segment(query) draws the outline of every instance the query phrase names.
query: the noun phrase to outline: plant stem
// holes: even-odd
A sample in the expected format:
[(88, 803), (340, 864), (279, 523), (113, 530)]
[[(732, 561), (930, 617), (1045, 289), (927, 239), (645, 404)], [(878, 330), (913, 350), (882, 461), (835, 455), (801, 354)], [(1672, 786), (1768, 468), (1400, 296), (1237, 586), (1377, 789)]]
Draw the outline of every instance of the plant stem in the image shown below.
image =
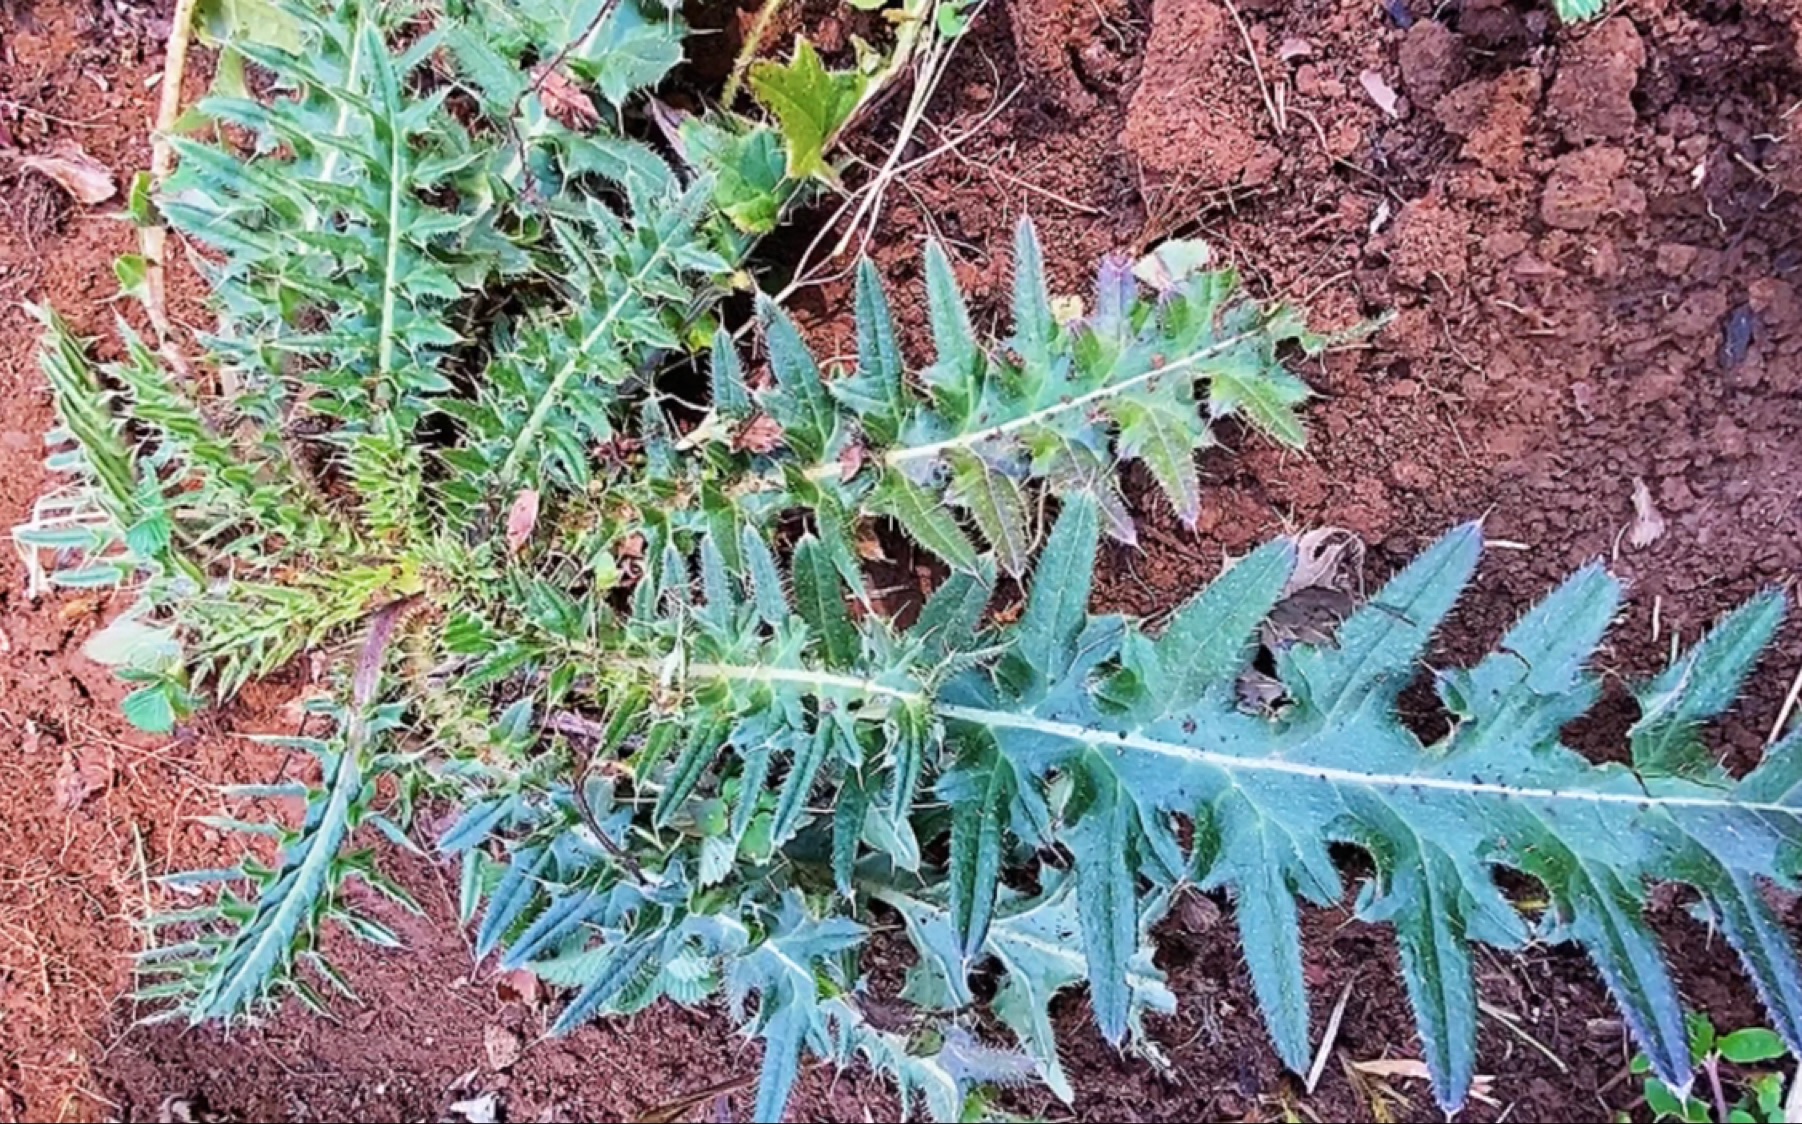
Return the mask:
[[(174, 151), (170, 138), (181, 110), (181, 91), (198, 0), (176, 0), (162, 77), (158, 111), (153, 127), (150, 178), (153, 189), (161, 186), (173, 169)], [(190, 372), (186, 360), (173, 345), (166, 307), (164, 260), (168, 228), (160, 221), (140, 228), (140, 251), (145, 263), (145, 308), (163, 355), (184, 379)]]
[(720, 103), (722, 107), (730, 109), (736, 99), (744, 79), (761, 46), (769, 25), (785, 0), (764, 0), (747, 34), (735, 59), (732, 70), (722, 89)]
[(1719, 1073), (1719, 1054), (1711, 1052), (1704, 1061), (1703, 1068), (1707, 1076), (1716, 1112), (1716, 1120), (1724, 1122), (1730, 1118)]

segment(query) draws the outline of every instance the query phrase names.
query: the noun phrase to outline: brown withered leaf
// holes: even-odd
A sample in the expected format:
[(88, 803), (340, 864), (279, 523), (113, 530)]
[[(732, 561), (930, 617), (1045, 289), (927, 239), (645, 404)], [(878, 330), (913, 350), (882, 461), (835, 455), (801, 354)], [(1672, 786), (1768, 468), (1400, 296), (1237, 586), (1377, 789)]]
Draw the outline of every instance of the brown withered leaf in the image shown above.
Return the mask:
[(65, 139), (58, 141), (47, 155), (24, 156), (18, 161), (21, 168), (44, 176), (54, 182), (80, 203), (90, 205), (101, 203), (113, 197), (117, 189), (111, 171), (73, 141)]
[(539, 493), (533, 489), (524, 489), (516, 496), (508, 515), (506, 533), (509, 554), (517, 554), (530, 538), (535, 528), (539, 512)]
[(866, 450), (861, 441), (851, 441), (841, 451), (838, 458), (842, 480), (848, 481), (857, 475), (865, 462)]
[(57, 804), (66, 811), (72, 811), (106, 788), (111, 778), (111, 770), (105, 761), (91, 754), (68, 751), (54, 779), (54, 791)]
[[(548, 999), (545, 985), (537, 975), (527, 970), (521, 969), (500, 974), (495, 981), (495, 991), (497, 998), (506, 1003), (517, 1003), (533, 1010), (541, 1008)], [(571, 714), (563, 717), (576, 717)]]
[(1667, 530), (1666, 521), (1656, 506), (1648, 486), (1643, 478), (1635, 477), (1633, 486), (1632, 499), (1634, 517), (1628, 535), (1628, 541), (1633, 547), (1643, 549), (1661, 539)]
[(591, 99), (562, 66), (552, 70), (541, 71), (537, 79), (537, 91), (548, 115), (566, 127), (577, 132), (591, 132), (601, 119)]
[(731, 444), (734, 451), (746, 451), (757, 454), (769, 453), (783, 444), (785, 436), (782, 426), (773, 418), (766, 414), (759, 413), (746, 422), (733, 436)]
[(508, 1028), (495, 1024), (489, 1024), (484, 1030), (484, 1046), (490, 1068), (497, 1072), (505, 1071), (518, 1062), (524, 1051), (523, 1042), (519, 1034)]

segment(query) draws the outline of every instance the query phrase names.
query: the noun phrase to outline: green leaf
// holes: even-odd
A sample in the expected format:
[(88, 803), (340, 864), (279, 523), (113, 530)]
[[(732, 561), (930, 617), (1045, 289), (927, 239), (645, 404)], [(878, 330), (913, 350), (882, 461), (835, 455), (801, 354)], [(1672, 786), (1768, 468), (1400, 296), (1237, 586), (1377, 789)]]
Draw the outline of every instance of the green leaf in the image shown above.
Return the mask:
[(1077, 640), (1088, 618), (1087, 608), (1093, 577), (1094, 557), (1100, 536), (1095, 504), (1085, 497), (1076, 497), (1067, 504), (1056, 523), (1034, 573), (1031, 592), (1016, 632), (1015, 653), (1029, 665), (1036, 682), (1047, 684), (1063, 678), (1076, 658)]
[(764, 396), (770, 412), (784, 427), (789, 444), (806, 456), (817, 459), (824, 456), (837, 429), (837, 418), (818, 368), (788, 314), (765, 296), (759, 293), (757, 304), (759, 316), (764, 326), (771, 367), (779, 389)]
[(1643, 714), (1630, 732), (1634, 764), (1642, 772), (1707, 777), (1717, 768), (1699, 739), (1700, 724), (1725, 712), (1784, 617), (1784, 597), (1768, 590), (1731, 613), (1663, 673), (1635, 691)]
[(1554, 7), (1561, 21), (1567, 23), (1583, 22), (1595, 18), (1607, 7), (1606, 0), (1554, 0)]
[(1684, 1119), (1684, 1105), (1664, 1082), (1656, 1078), (1648, 1078), (1645, 1083), (1644, 1094), (1647, 1106), (1659, 1119)]
[(1121, 402), (1114, 407), (1114, 414), (1121, 424), (1120, 445), (1122, 455), (1143, 461), (1173, 506), (1175, 513), (1184, 525), (1193, 528), (1200, 515), (1200, 486), (1194, 453), (1211, 442), (1206, 426), (1197, 416), (1193, 408), (1175, 399), (1158, 398), (1148, 401)]
[(115, 618), (83, 644), (82, 651), (85, 656), (105, 666), (159, 675), (180, 665), (183, 649), (173, 628), (149, 624), (135, 616), (127, 614)]
[(886, 443), (895, 440), (911, 408), (905, 381), (905, 368), (896, 338), (893, 320), (878, 270), (867, 257), (858, 261), (854, 306), (857, 329), (857, 369), (852, 376), (835, 380), (829, 387), (834, 396), (856, 414), (864, 429), (878, 440)]
[(1242, 416), (1256, 429), (1288, 448), (1299, 449), (1305, 445), (1306, 432), (1294, 408), (1312, 396), (1306, 385), (1284, 370), (1260, 365), (1243, 367), (1223, 366), (1210, 371), (1210, 412), (1213, 417)]
[(781, 578), (773, 556), (763, 538), (747, 525), (741, 533), (741, 551), (745, 559), (749, 578), (759, 615), (765, 623), (775, 627), (786, 621), (789, 615), (789, 609)]
[(949, 872), (951, 917), (965, 960), (974, 960), (985, 945), (1001, 877), (1004, 808), (1012, 793), (1011, 770), (1001, 761), (991, 761), (952, 786), (948, 795), (953, 810)]
[(1134, 814), (1131, 804), (1120, 795), (1110, 770), (1092, 768), (1083, 779), (1093, 788), (1086, 808), (1072, 826), (1069, 835), (1075, 860), (1078, 905), (1091, 997), (1100, 1031), (1111, 1044), (1119, 1045), (1125, 1034), (1131, 1007), (1127, 965), (1137, 949), (1137, 901), (1133, 874), (1127, 862)]
[(1160, 673), (1156, 697), (1165, 713), (1197, 705), (1210, 688), (1224, 687), (1245, 665), (1253, 632), (1280, 599), (1295, 565), (1295, 549), (1288, 540), (1278, 540), (1236, 562), (1202, 592), (1177, 611), (1156, 644)]
[(1041, 386), (1051, 375), (1057, 326), (1052, 312), (1041, 247), (1034, 227), (1029, 218), (1023, 216), (1016, 228), (1013, 294), (1014, 333), (1010, 344), (1022, 362), (1022, 370), (1031, 386)]
[(1772, 1060), (1783, 1056), (1789, 1051), (1782, 1038), (1773, 1031), (1762, 1028), (1746, 1028), (1730, 1033), (1718, 1041), (1718, 1049), (1723, 1057), (1736, 1064), (1749, 1065)]
[(165, 687), (159, 684), (134, 690), (121, 702), (121, 709), (128, 722), (137, 728), (151, 733), (166, 734), (173, 730), (177, 717), (174, 705)]
[(779, 847), (799, 829), (802, 818), (806, 814), (808, 798), (825, 763), (830, 756), (835, 741), (832, 722), (823, 722), (813, 733), (797, 739), (789, 771), (780, 789), (770, 831), (772, 840)]
[(794, 593), (800, 614), (820, 643), (822, 654), (829, 666), (842, 667), (851, 666), (857, 659), (859, 643), (856, 631), (850, 620), (837, 571), (820, 541), (809, 535), (802, 538), (795, 548), (793, 566)]
[(986, 361), (950, 261), (939, 240), (928, 241), (925, 258), (928, 311), (936, 358), (929, 380), (940, 393), (952, 393), (965, 403), (964, 413), (976, 404), (972, 384), (980, 375), (980, 366)]
[(893, 518), (923, 546), (955, 569), (967, 573), (975, 572), (979, 565), (978, 553), (951, 512), (921, 488), (896, 471), (885, 474), (868, 503), (871, 511)]
[(967, 509), (976, 525), (990, 545), (1001, 568), (1011, 576), (1020, 577), (1029, 568), (1031, 545), (1025, 495), (1018, 481), (974, 455), (962, 455), (955, 459), (949, 495), (953, 502)]
[(713, 407), (723, 415), (734, 418), (747, 417), (751, 411), (750, 393), (744, 381), (741, 365), (729, 334), (722, 329), (715, 332), (712, 345), (711, 386)]
[(719, 755), (726, 741), (731, 716), (715, 712), (707, 721), (699, 722), (690, 730), (688, 739), (658, 797), (653, 814), (653, 825), (660, 828), (667, 826), (694, 792), (707, 769)]
[(140, 254), (125, 254), (114, 260), (114, 272), (122, 295), (143, 301), (148, 296), (148, 269), (146, 261)]
[(834, 72), (825, 69), (815, 49), (805, 37), (798, 37), (791, 62), (785, 64), (764, 59), (751, 65), (748, 84), (756, 97), (779, 121), (787, 152), (787, 172), (790, 179), (801, 180), (816, 176), (832, 181), (837, 178), (823, 158), (824, 151), (860, 104), (868, 81), (860, 71)]
[(205, 41), (212, 45), (252, 43), (296, 54), (303, 48), (302, 24), (281, 4), (266, 0), (201, 0), (195, 10)]

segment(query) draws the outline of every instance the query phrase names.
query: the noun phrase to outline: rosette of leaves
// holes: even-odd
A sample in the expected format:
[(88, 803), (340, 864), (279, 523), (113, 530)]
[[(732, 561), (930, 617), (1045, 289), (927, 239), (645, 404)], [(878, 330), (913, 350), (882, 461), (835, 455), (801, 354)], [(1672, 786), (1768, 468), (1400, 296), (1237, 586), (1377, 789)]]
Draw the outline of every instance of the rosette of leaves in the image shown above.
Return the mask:
[[(935, 359), (907, 376), (880, 287), (863, 267), (856, 367), (827, 378), (779, 310), (764, 310), (773, 384), (752, 389), (729, 347), (715, 348), (712, 402), (674, 410), (657, 368), (725, 284), (749, 214), (730, 214), (705, 167), (571, 171), (583, 126), (520, 75), (578, 52), (603, 98), (615, 51), (639, 56), (659, 23), (591, 4), (585, 21), (521, 9), (482, 53), (398, 5), (300, 8), (306, 57), (246, 46), (286, 96), (208, 105), (263, 144), (263, 156), (190, 144), (163, 210), (203, 250), (221, 317), (205, 356), (218, 393), (171, 383), (153, 350), (127, 336), (124, 359), (99, 371), (51, 314), (44, 360), (62, 425), (51, 437), (66, 482), (18, 535), (48, 584), (136, 583), (134, 607), (90, 647), (134, 680), (132, 714), (158, 728), (307, 650), (335, 652), (329, 733), (288, 743), (320, 761), (319, 784), (240, 794), (305, 800), (299, 825), (244, 824), (276, 839), (278, 858), (185, 879), (219, 891), (156, 924), (169, 941), (146, 959), (146, 990), (191, 1019), (238, 1019), (340, 983), (320, 952), (330, 927), (392, 941), (379, 919), (347, 903), (346, 882), (382, 883), (362, 842), (374, 832), (403, 844), (410, 802), (431, 792), (461, 808), (437, 847), (462, 863), (460, 905), (485, 962), (535, 971), (572, 992), (557, 1029), (655, 1002), (725, 1000), (764, 1046), (757, 1118), (779, 1117), (805, 1055), (870, 1062), (937, 1117), (954, 1118), (978, 1085), (1042, 1079), (1067, 1096), (1047, 1009), (1056, 994), (1084, 985), (1104, 1036), (1151, 1051), (1141, 1015), (1173, 1004), (1154, 964), (1155, 935), (1173, 895), (1194, 886), (1232, 896), (1262, 1014), (1283, 1061), (1300, 1068), (1310, 1051), (1296, 898), (1333, 903), (1345, 894), (1329, 846), (1363, 847), (1375, 873), (1355, 898), (1362, 917), (1394, 926), (1425, 1055), (1445, 1106), (1463, 1101), (1476, 1059), (1471, 942), (1577, 941), (1596, 964), (1661, 1081), (1687, 1082), (1680, 1002), (1641, 907), (1656, 882), (1691, 885), (1756, 982), (1784, 1041), (1802, 1043), (1802, 978), (1761, 889), (1794, 881), (1801, 743), (1792, 735), (1743, 778), (1726, 774), (1697, 731), (1727, 707), (1783, 611), (1777, 595), (1757, 597), (1642, 689), (1629, 765), (1592, 765), (1558, 739), (1600, 690), (1585, 667), (1619, 605), (1616, 582), (1590, 566), (1524, 617), (1485, 661), (1437, 675), (1451, 730), (1424, 746), (1394, 704), (1476, 564), (1482, 535), (1463, 527), (1423, 553), (1324, 644), (1295, 644), (1274, 655), (1282, 696), (1268, 712), (1242, 713), (1233, 689), (1295, 563), (1286, 542), (1254, 551), (1156, 629), (1087, 608), (1103, 531), (1130, 539), (1113, 484), (1120, 458), (1140, 458), (1183, 516), (1195, 510), (1194, 457), (1213, 419), (1232, 413), (1287, 441), (1302, 392), (1278, 349), (1323, 343), (1176, 244), (1129, 271), (1111, 262), (1087, 317), (1055, 317), (1030, 229), (1019, 236), (1012, 336), (983, 344), (941, 253), (927, 263)], [(872, 611), (853, 540), (858, 519), (888, 514), (952, 568), (907, 628)], [(874, 923), (899, 920), (917, 952), (898, 1020), (858, 964)], [(1496, 866), (1537, 879), (1551, 907), (1529, 919), (1496, 887)], [(998, 625), (987, 611), (1001, 569), (1028, 591), (1018, 619)], [(997, 1042), (972, 1017), (974, 973), (993, 971)], [(1035, 563), (1033, 517), (1049, 483), (1060, 513)]]

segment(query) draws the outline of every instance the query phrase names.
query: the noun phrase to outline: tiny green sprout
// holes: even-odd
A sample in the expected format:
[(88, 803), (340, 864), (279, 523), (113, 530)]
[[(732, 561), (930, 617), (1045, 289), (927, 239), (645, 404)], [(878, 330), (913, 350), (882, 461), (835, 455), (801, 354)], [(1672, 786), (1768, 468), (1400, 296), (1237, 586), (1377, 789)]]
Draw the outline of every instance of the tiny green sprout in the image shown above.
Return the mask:
[[(1784, 1084), (1781, 1073), (1767, 1071), (1738, 1074), (1728, 1069), (1755, 1066), (1776, 1061), (1789, 1051), (1779, 1034), (1764, 1027), (1745, 1028), (1720, 1036), (1706, 1014), (1690, 1014), (1685, 1019), (1691, 1064), (1705, 1080), (1706, 1100), (1693, 1089), (1683, 1094), (1651, 1074), (1652, 1063), (1644, 1053), (1636, 1054), (1629, 1065), (1632, 1074), (1644, 1078), (1643, 1097), (1656, 1120), (1695, 1124), (1772, 1124), (1784, 1120), (1782, 1100)], [(1729, 1094), (1738, 1094), (1729, 1102)]]

